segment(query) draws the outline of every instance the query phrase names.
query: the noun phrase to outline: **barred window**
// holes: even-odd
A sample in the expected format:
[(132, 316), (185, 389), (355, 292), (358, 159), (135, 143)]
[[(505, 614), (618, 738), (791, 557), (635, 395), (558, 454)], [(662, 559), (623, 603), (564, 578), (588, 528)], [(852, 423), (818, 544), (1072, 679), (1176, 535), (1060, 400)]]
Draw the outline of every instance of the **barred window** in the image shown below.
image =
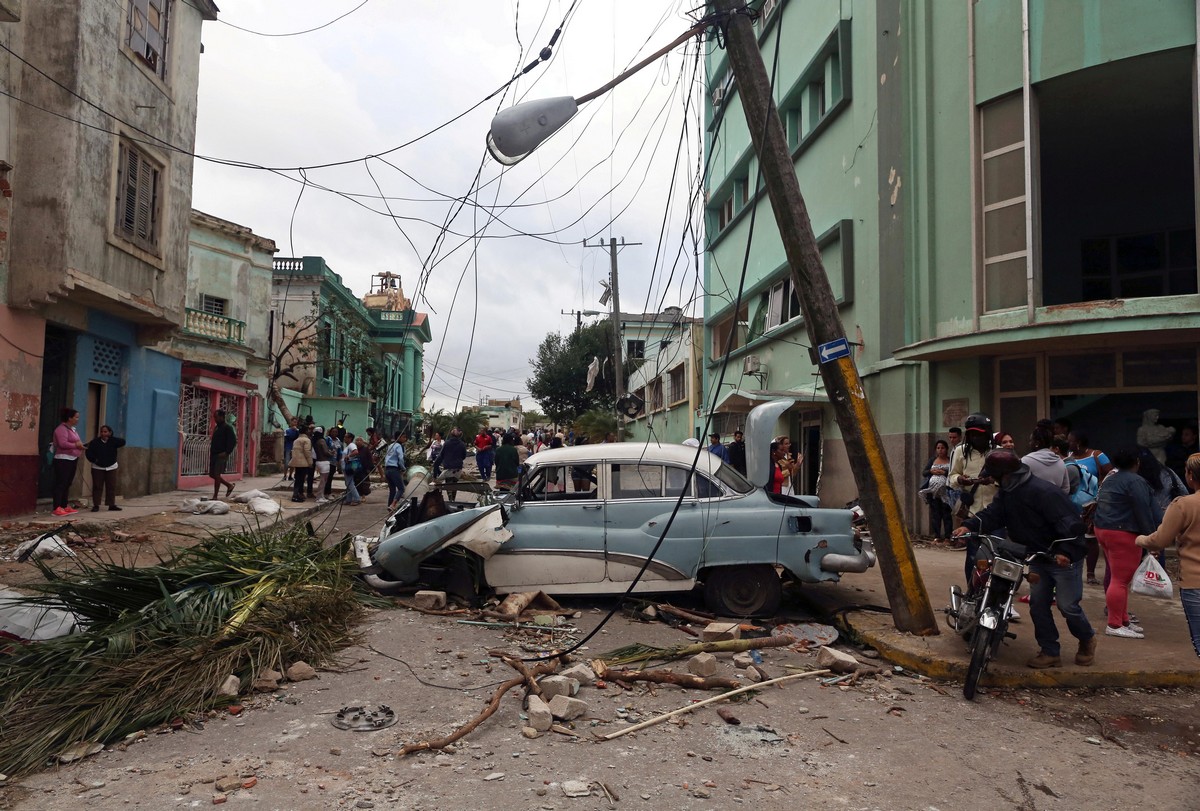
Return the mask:
[(201, 294), (200, 299), (200, 308), (203, 312), (214, 315), (222, 316), (226, 316), (228, 312), (228, 300), (206, 294)]

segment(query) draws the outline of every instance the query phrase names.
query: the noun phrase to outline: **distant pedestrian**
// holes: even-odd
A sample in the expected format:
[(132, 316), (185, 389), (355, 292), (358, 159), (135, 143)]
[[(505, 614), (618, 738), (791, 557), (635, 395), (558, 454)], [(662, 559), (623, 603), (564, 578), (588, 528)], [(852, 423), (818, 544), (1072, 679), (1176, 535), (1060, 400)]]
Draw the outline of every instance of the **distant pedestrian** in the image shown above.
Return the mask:
[(739, 430), (734, 432), (734, 438), (727, 448), (730, 463), (741, 475), (746, 475), (747, 471), (746, 454), (746, 448), (742, 431)]
[(284, 432), (284, 466), (285, 472), (284, 479), (289, 481), (292, 477), (291, 460), (295, 440), (300, 434), (298, 418), (292, 416), (289, 420), (289, 426)]
[(52, 443), (54, 484), (53, 489), (53, 514), (59, 517), (76, 513), (76, 509), (70, 507), (68, 502), (69, 492), (75, 476), (79, 458), (83, 453), (85, 448), (79, 437), (75, 427), (79, 420), (79, 414), (77, 410), (67, 407), (60, 410), (60, 423), (54, 430)]
[(102, 425), (97, 436), (86, 445), (86, 456), (92, 467), (92, 512), (99, 512), (101, 500), (106, 500), (109, 511), (118, 511), (122, 510), (115, 503), (118, 464), (117, 451), (126, 444), (126, 439), (115, 437), (110, 426)]
[(730, 456), (728, 450), (721, 442), (721, 438), (720, 434), (715, 432), (709, 435), (710, 443), (706, 450), (726, 463), (730, 463)]
[(497, 489), (506, 491), (510, 490), (515, 486), (519, 476), (520, 462), (516, 436), (509, 434), (504, 436), (501, 447), (496, 451), (495, 462)]
[(408, 435), (402, 432), (397, 434), (395, 440), (388, 448), (385, 455), (384, 466), (385, 478), (389, 486), (388, 509), (393, 510), (397, 508), (404, 494), (406, 487), (407, 466), (405, 456), (405, 445), (408, 440)]
[(322, 504), (327, 501), (332, 482), (331, 477), (331, 472), (334, 456), (334, 452), (325, 435), (322, 427), (318, 426), (314, 429), (312, 437), (314, 465), (316, 472), (320, 477), (319, 481), (314, 488), (317, 494), (317, 503)]
[(1132, 639), (1144, 639), (1142, 628), (1131, 621), (1128, 612), (1129, 586), (1141, 559), (1141, 551), (1135, 542), (1138, 536), (1151, 534), (1162, 521), (1163, 514), (1154, 502), (1149, 485), (1138, 473), (1139, 465), (1136, 450), (1117, 451), (1111, 458), (1115, 469), (1101, 482), (1094, 520), (1095, 534), (1106, 556), (1106, 581), (1105, 592), (1108, 621), (1106, 635)]
[(1155, 531), (1147, 535), (1140, 535), (1135, 539), (1138, 546), (1158, 553), (1174, 543), (1177, 547), (1180, 566), (1179, 590), (1181, 601), (1195, 651), (1200, 657), (1200, 493), (1200, 452), (1188, 457), (1185, 464), (1185, 482), (1193, 494), (1175, 500), (1169, 505), (1160, 525)]
[(362, 472), (361, 463), (359, 459), (359, 449), (353, 434), (345, 431), (344, 437), (345, 449), (343, 453), (343, 464), (344, 478), (346, 490), (343, 499), (348, 506), (358, 506), (361, 502), (361, 497), (358, 491), (356, 483)]
[(494, 461), (494, 440), (491, 433), (483, 428), (475, 438), (475, 446), (476, 450), (475, 459), (481, 481), (487, 482), (491, 478)]
[(330, 466), (330, 475), (325, 481), (323, 490), (325, 499), (330, 499), (332, 492), (332, 483), (335, 474), (340, 475), (344, 472), (342, 462), (344, 450), (344, 445), (342, 440), (343, 430), (340, 426), (334, 426), (329, 431), (327, 440), (333, 454)]
[(308, 425), (299, 427), (299, 433), (293, 444), (293, 450), (291, 458), (291, 469), (293, 473), (294, 483), (293, 494), (291, 500), (295, 502), (304, 502), (306, 498), (306, 491), (311, 495), (315, 465), (312, 439), (308, 434)]
[(226, 497), (232, 495), (234, 484), (224, 479), (222, 474), (225, 472), (229, 455), (237, 449), (237, 438), (234, 429), (226, 423), (226, 414), (224, 410), (218, 409), (214, 414), (214, 429), (210, 443), (210, 454), (209, 475), (214, 481), (214, 491), (213, 500), (217, 500), (220, 487), (222, 483), (226, 488)]

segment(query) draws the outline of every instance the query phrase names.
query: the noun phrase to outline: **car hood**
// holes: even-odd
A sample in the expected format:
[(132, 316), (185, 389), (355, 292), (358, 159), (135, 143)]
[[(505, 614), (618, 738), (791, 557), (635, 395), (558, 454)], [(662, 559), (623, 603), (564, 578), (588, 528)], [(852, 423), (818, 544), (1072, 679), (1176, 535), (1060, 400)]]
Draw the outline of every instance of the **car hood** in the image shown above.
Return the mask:
[(485, 559), (491, 557), (513, 534), (504, 527), (505, 519), (500, 505), (492, 504), (438, 517), (419, 524), (382, 535), (376, 553), (376, 560), (388, 569), (388, 559), (397, 558), (420, 561), (452, 544), (461, 545)]

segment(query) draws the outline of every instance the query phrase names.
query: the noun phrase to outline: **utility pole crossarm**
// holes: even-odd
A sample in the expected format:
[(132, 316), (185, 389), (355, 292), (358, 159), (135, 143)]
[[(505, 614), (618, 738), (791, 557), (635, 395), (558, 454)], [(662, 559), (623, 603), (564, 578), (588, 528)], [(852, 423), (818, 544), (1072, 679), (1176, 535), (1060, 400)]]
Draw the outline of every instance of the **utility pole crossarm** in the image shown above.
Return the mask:
[[(740, 12), (746, 0), (715, 0), (714, 7), (727, 15), (726, 46), (729, 61), (793, 279), (808, 334), (815, 350), (828, 343), (845, 344), (845, 333), (803, 197), (751, 19)], [(918, 569), (883, 446), (851, 352), (831, 351), (820, 358), (813, 352), (841, 432), (859, 495), (876, 548), (896, 628), (916, 634), (937, 635), (937, 623)]]

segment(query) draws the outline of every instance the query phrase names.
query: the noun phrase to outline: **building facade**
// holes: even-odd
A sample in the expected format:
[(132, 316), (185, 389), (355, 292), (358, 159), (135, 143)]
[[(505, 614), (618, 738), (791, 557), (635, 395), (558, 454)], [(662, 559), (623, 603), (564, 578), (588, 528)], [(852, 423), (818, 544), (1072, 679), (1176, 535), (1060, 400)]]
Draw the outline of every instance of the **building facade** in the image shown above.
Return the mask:
[[(1137, 4), (1091, 0), (978, 0), (974, 2), (779, 2), (764, 3), (758, 25), (763, 59), (770, 66), (779, 47), (775, 96), (828, 275), (913, 528), (924, 525), (924, 509), (914, 494), (934, 438), (975, 410), (985, 411), (1023, 447), (1037, 418), (1068, 418), (1101, 450), (1132, 446), (1145, 410), (1158, 409), (1162, 423), (1178, 429), (1197, 421), (1198, 311), (1196, 253), (1197, 80), (1195, 3), (1179, 0)], [(767, 398), (785, 393), (798, 401), (779, 426), (802, 445), (812, 469), (808, 484), (826, 503), (839, 504), (856, 495), (836, 425), (814, 363), (768, 201), (758, 189), (756, 160), (724, 51), (714, 50), (709, 59), (709, 236), (705, 387), (717, 412), (738, 413), (760, 398), (712, 391), (719, 373), (738, 381), (753, 368), (765, 373)], [(738, 282), (754, 207), (759, 208), (744, 285)]]
[[(293, 415), (323, 426), (342, 425), (357, 434), (372, 426), (390, 434), (408, 427), (421, 412), (424, 345), (432, 340), (428, 315), (414, 311), (399, 286), (398, 277), (391, 273), (376, 274), (370, 291), (361, 302), (320, 256), (274, 259), (271, 304), (271, 359), (279, 368), (269, 372)], [(285, 424), (274, 403), (267, 416), (267, 430), (279, 430)]]
[(255, 234), (249, 228), (194, 210), (191, 219), (184, 327), (161, 348), (182, 361), (179, 418), (178, 486), (186, 488), (209, 483), (208, 470), (213, 411), (223, 409), (237, 436), (239, 445), (228, 461), (225, 478), (235, 480), (256, 474), (263, 406), (267, 392), (272, 266), (276, 243)]
[[(48, 495), (52, 480), (45, 450), (64, 406), (81, 411), (79, 433), (86, 442), (106, 423), (128, 441), (120, 456), (120, 493), (134, 496), (175, 487), (181, 361), (155, 348), (184, 324), (201, 22), (217, 18), (212, 0), (48, 0), (5, 4), (0, 12), (0, 82), (6, 95), (0, 107), (0, 219), (4, 220), (0, 258), (0, 362), (4, 366), (2, 402), (9, 440), (0, 444), (0, 514), (32, 512), (39, 497)], [(86, 469), (76, 477), (74, 496), (88, 498)]]
[(662, 313), (622, 314), (620, 319), (626, 368), (632, 368), (625, 388), (641, 405), (641, 412), (631, 418), (626, 413), (625, 438), (631, 441), (656, 441), (662, 443), (679, 443), (703, 430), (703, 424), (696, 421), (700, 390), (699, 383), (702, 333), (702, 319), (685, 316), (679, 307), (667, 307)]

